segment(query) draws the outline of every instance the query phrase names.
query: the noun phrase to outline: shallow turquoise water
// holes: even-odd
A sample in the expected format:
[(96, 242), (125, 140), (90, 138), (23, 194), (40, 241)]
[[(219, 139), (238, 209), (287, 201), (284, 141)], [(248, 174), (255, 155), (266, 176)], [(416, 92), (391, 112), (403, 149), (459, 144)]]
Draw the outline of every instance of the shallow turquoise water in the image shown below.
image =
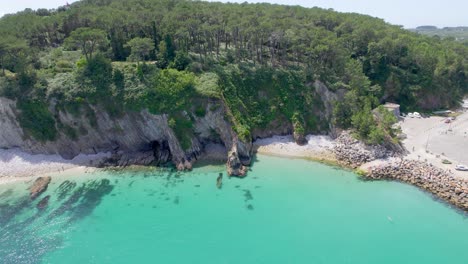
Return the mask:
[(264, 156), (260, 156), (246, 179), (224, 177), (222, 190), (216, 189), (216, 179), (219, 172), (224, 172), (224, 166), (203, 167), (184, 174), (167, 171), (123, 172), (87, 174), (71, 178), (54, 178), (48, 190), (40, 198), (51, 195), (48, 207), (42, 210), (36, 209), (37, 200), (31, 203), (27, 197), (27, 183), (0, 186), (0, 263), (224, 263), (468, 263), (468, 220), (467, 216), (411, 186), (393, 182), (364, 182), (352, 173), (307, 161)]

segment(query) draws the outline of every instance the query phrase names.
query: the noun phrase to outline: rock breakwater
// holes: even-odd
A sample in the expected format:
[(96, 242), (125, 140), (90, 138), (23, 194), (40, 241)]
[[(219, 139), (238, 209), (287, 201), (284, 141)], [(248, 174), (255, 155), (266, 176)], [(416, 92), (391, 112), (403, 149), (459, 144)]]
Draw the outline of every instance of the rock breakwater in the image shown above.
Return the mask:
[(398, 156), (398, 154), (392, 151), (387, 150), (384, 146), (378, 145), (373, 146), (367, 145), (356, 139), (347, 131), (344, 131), (335, 141), (335, 145), (333, 151), (338, 161), (342, 162), (346, 166), (356, 168), (365, 163), (370, 162), (377, 159), (382, 159), (384, 158)]
[(433, 194), (443, 200), (460, 208), (466, 212), (468, 212), (468, 181), (464, 179), (454, 178), (450, 173), (425, 162), (413, 160), (403, 160), (390, 162), (379, 166), (369, 168), (365, 176), (366, 178), (374, 180), (383, 180), (381, 179), (395, 180), (411, 184), (416, 186)]

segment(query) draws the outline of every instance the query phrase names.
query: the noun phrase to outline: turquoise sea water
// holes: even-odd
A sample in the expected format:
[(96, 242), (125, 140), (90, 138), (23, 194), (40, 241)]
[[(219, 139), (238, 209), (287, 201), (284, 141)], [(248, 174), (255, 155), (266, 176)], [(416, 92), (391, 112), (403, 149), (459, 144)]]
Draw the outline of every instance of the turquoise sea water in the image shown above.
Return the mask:
[[(411, 186), (393, 182), (376, 182), (362, 181), (353, 173), (307, 161), (264, 156), (259, 156), (246, 179), (224, 177), (222, 189), (216, 189), (216, 179), (219, 172), (224, 172), (224, 166), (211, 166), (199, 168), (189, 173), (179, 173), (167, 170), (147, 171), (102, 172), (71, 177), (54, 177), (46, 193), (32, 203), (27, 196), (27, 187), (32, 183), (19, 183), (0, 186), (0, 263), (231, 263), (460, 263), (468, 263), (468, 220), (467, 216)], [(48, 208), (37, 210), (36, 205), (45, 195), (50, 195)]]

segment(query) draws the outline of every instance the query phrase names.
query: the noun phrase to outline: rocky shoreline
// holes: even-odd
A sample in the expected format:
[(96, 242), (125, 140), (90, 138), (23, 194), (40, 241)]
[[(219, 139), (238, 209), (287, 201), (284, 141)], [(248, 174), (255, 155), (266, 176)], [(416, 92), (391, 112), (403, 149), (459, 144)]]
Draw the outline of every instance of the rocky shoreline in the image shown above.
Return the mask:
[[(403, 149), (395, 151), (395, 147), (391, 150), (382, 146), (369, 146), (355, 139), (349, 132), (345, 131), (337, 138), (333, 140), (324, 136), (308, 136), (308, 143), (302, 146), (296, 145), (291, 137), (274, 137), (253, 142), (253, 151), (259, 153), (277, 155), (285, 154), (285, 156), (309, 158), (319, 161), (328, 162), (332, 161), (343, 167), (355, 169), (367, 179), (372, 180), (394, 180), (414, 185), (467, 212), (468, 212), (468, 180), (453, 177), (451, 173), (426, 162), (409, 159)], [(246, 164), (250, 163), (249, 159), (242, 160), (239, 154), (231, 151), (227, 158), (227, 169), (229, 174), (245, 178), (247, 172)], [(125, 163), (112, 162), (113, 156), (100, 157), (102, 162), (95, 162), (94, 167), (116, 166), (125, 167), (129, 165), (141, 163), (141, 152), (139, 156), (128, 156)], [(221, 145), (212, 147), (216, 149), (216, 155), (211, 155), (209, 159), (214, 157), (224, 161), (226, 148)], [(201, 159), (205, 154), (200, 153)], [(23, 162), (18, 165), (24, 166)]]
[(406, 158), (405, 152), (401, 148), (401, 151), (388, 150), (381, 146), (368, 146), (353, 138), (348, 132), (345, 132), (336, 139), (336, 144), (333, 150), (339, 163), (344, 166), (360, 170), (357, 172), (367, 179), (372, 180), (394, 180), (416, 186), (457, 207), (468, 213), (468, 180), (464, 179), (456, 178), (449, 172), (426, 162), (414, 160)]
[(357, 168), (363, 164), (376, 160), (380, 159), (384, 159), (392, 157), (399, 157), (403, 155), (403, 150), (395, 151), (389, 150), (383, 146), (373, 146), (367, 145), (356, 139), (347, 131), (344, 131), (335, 141), (335, 145), (333, 149), (333, 153), (334, 153), (338, 162), (342, 165), (346, 167)]
[(454, 178), (451, 174), (432, 165), (421, 161), (400, 159), (400, 161), (395, 161), (379, 166), (370, 168), (364, 175), (367, 179), (378, 180), (395, 180), (416, 186), (433, 194), (443, 200), (458, 207), (468, 213), (468, 181), (462, 179)]

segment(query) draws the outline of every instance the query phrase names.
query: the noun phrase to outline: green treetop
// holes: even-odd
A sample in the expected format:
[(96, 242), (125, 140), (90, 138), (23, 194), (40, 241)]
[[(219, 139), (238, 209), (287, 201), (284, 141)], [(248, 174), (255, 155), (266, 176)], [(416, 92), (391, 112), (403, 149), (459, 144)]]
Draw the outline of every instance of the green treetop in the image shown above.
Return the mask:
[(141, 38), (137, 37), (132, 39), (128, 41), (126, 46), (130, 48), (131, 50), (131, 54), (129, 58), (130, 60), (135, 61), (138, 63), (145, 60), (155, 48), (153, 40), (149, 38)]
[(71, 48), (80, 48), (85, 56), (86, 60), (88, 61), (92, 58), (95, 51), (102, 47), (106, 45), (108, 41), (106, 37), (106, 32), (102, 30), (83, 27), (84, 28), (79, 28), (72, 32), (69, 37), (65, 41), (65, 45)]
[(22, 51), (27, 49), (27, 45), (25, 41), (11, 36), (7, 36), (5, 37), (0, 39), (0, 64), (3, 76), (4, 74), (5, 76), (5, 69), (7, 64), (9, 64), (8, 58), (12, 58), (16, 56), (19, 56), (21, 52)]

